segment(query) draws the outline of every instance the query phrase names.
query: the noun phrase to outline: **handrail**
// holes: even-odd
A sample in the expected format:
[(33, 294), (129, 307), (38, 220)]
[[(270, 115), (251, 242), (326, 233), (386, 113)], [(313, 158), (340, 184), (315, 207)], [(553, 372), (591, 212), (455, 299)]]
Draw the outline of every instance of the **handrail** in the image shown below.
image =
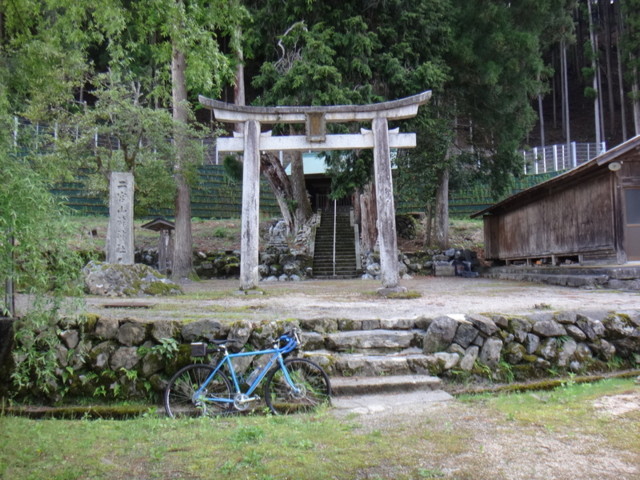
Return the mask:
[(335, 278), (336, 274), (336, 246), (337, 224), (337, 200), (334, 200), (334, 206), (333, 229), (333, 275)]

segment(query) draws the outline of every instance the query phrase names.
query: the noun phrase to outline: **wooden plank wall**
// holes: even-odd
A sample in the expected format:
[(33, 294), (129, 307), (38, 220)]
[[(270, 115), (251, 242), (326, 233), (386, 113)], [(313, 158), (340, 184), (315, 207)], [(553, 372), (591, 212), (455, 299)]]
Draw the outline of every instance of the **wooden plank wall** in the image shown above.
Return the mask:
[(615, 251), (614, 206), (609, 172), (605, 170), (602, 175), (581, 181), (563, 189), (549, 192), (545, 196), (512, 211), (485, 218), (486, 239), (485, 252), (487, 258), (498, 259), (528, 258), (540, 256), (559, 255), (573, 255), (585, 252), (604, 251)]

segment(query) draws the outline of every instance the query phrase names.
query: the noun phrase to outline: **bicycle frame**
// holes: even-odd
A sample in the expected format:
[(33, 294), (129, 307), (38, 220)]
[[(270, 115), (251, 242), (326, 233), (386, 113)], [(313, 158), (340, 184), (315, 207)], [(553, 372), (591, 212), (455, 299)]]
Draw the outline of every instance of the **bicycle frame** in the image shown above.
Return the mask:
[[(223, 358), (218, 363), (212, 372), (193, 395), (193, 401), (196, 402), (201, 399), (212, 402), (235, 404), (236, 398), (224, 398), (203, 396), (203, 392), (217, 372), (221, 370), (226, 365), (234, 386), (236, 395), (245, 395), (249, 398), (267, 374), (277, 362), (282, 370), (285, 378), (288, 383), (297, 394), (299, 390), (291, 379), (284, 363), (284, 359), (283, 355), (291, 352), (297, 347), (298, 343), (296, 338), (289, 336), (283, 336), (277, 341), (284, 340), (288, 342), (282, 347), (249, 352), (229, 353), (223, 345)], [(240, 386), (236, 372), (232, 362), (234, 358), (250, 356), (260, 356), (263, 355), (271, 355), (270, 359), (261, 369), (257, 377), (245, 392), (241, 391)]]

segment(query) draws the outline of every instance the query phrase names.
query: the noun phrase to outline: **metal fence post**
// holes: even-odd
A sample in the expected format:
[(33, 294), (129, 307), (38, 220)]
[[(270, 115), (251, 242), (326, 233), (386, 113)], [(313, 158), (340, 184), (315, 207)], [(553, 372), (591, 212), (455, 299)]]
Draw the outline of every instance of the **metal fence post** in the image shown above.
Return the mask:
[(577, 157), (576, 146), (576, 142), (571, 142), (571, 153), (572, 167), (576, 167), (577, 165)]

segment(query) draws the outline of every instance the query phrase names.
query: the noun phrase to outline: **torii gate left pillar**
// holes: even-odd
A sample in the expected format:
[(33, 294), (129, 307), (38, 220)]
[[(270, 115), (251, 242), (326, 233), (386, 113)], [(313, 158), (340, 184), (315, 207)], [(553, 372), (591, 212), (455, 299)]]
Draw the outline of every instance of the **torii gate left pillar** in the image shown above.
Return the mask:
[[(244, 124), (243, 138), (218, 138), (218, 151), (244, 152), (243, 176), (241, 246), (240, 289), (246, 291), (257, 287), (259, 280), (258, 268), (259, 258), (259, 187), (260, 151), (311, 150), (317, 151), (365, 149), (374, 148), (374, 171), (377, 196), (378, 235), (380, 248), (381, 278), (384, 290), (389, 291), (403, 290), (399, 285), (397, 243), (390, 155), (390, 148), (411, 148), (416, 146), (415, 134), (402, 134), (388, 130), (388, 121), (410, 118), (416, 115), (419, 106), (425, 104), (431, 96), (431, 92), (427, 91), (420, 94), (398, 100), (376, 104), (314, 107), (257, 107), (233, 105), (200, 96), (199, 100), (205, 106), (212, 109), (218, 121)], [(305, 123), (307, 136), (272, 137), (270, 133), (261, 134), (261, 123)], [(359, 134), (326, 135), (326, 122), (355, 122), (372, 121), (372, 131), (364, 130)]]

